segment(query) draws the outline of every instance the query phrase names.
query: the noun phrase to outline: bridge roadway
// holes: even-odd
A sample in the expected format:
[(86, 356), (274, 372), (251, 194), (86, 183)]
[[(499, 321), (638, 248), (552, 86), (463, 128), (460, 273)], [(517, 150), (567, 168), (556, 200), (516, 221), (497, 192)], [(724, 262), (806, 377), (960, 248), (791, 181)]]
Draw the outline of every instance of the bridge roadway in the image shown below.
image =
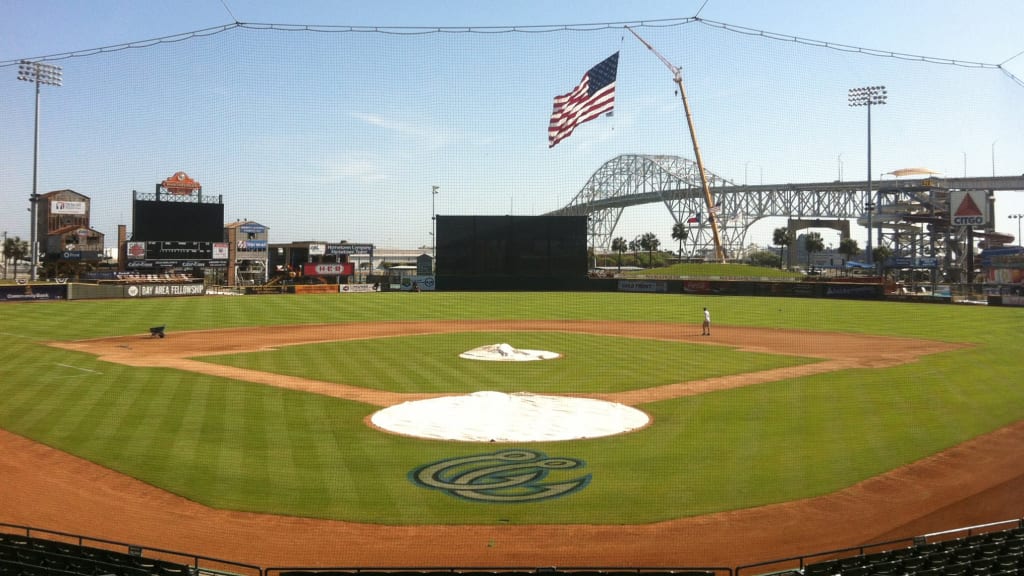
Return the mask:
[[(546, 215), (586, 215), (590, 217), (589, 232), (591, 246), (599, 250), (609, 251), (615, 227), (625, 207), (664, 202), (675, 222), (685, 222), (700, 214), (700, 223), (688, 226), (688, 237), (683, 244), (687, 254), (698, 255), (713, 249), (713, 240), (706, 216), (707, 209), (699, 179), (691, 161), (677, 157), (655, 156), (621, 156), (605, 164), (569, 204)], [(737, 253), (745, 244), (746, 232), (753, 223), (765, 217), (785, 217), (792, 220), (832, 220), (863, 218), (867, 202), (867, 181), (844, 181), (755, 185), (738, 185), (709, 173), (708, 179), (712, 195), (719, 208), (719, 227), (723, 245), (729, 253)], [(1013, 176), (948, 178), (934, 177), (872, 180), (871, 185), (879, 209), (891, 204), (910, 202), (931, 213), (944, 213), (941, 207), (948, 206), (948, 190), (1024, 191), (1024, 175)], [(650, 165), (668, 173), (652, 179)]]
[[(734, 195), (744, 195), (748, 199), (759, 199), (753, 204), (775, 209), (759, 214), (759, 217), (784, 216), (851, 218), (860, 216), (864, 210), (867, 180), (806, 183), (714, 186), (710, 188), (714, 199), (726, 201)], [(930, 188), (953, 190), (1024, 191), (1024, 175), (1016, 176), (883, 180), (872, 180), (872, 188), (876, 193), (907, 188), (923, 189)], [(584, 203), (574, 204), (546, 213), (546, 215), (585, 215), (604, 209), (627, 207), (673, 200), (703, 199), (703, 190), (699, 186), (650, 192), (630, 193), (591, 200)], [(833, 212), (814, 207), (824, 205), (841, 207), (841, 211)]]

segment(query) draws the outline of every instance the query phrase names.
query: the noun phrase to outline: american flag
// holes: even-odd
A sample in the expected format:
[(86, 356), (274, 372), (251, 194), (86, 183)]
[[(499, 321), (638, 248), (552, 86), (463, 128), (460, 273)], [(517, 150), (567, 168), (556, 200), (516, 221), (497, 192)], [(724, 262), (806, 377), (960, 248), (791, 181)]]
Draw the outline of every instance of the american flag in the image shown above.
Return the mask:
[(576, 126), (593, 119), (603, 114), (612, 112), (614, 105), (615, 86), (619, 53), (618, 51), (586, 72), (578, 86), (569, 93), (555, 97), (549, 128), (549, 148), (571, 135)]

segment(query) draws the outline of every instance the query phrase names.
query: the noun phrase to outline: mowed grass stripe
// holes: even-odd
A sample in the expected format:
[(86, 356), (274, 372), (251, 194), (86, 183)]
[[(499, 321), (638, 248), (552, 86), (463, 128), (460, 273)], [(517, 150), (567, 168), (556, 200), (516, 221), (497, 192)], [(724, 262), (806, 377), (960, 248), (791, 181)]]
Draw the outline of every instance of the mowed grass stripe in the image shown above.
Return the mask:
[[(397, 392), (471, 392), (485, 390), (512, 392), (616, 392), (801, 364), (816, 361), (811, 359), (736, 351), (723, 347), (645, 339), (555, 332), (522, 332), (510, 333), (467, 332), (465, 333), (395, 337), (282, 347), (277, 350), (197, 358), (203, 361), (324, 381)], [(507, 341), (514, 342), (515, 348), (547, 350), (565, 354), (561, 359), (528, 362), (492, 362), (461, 359), (459, 354), (477, 347)]]
[[(6, 306), (0, 322), (0, 343), (13, 361), (0, 363), (0, 426), (214, 506), (387, 524), (480, 523), (638, 523), (801, 498), (833, 491), (1024, 418), (1024, 390), (1018, 383), (1020, 326), (1024, 326), (1024, 310), (892, 303), (616, 294), (422, 294), (317, 297), (185, 298), (155, 301), (79, 302)], [(409, 439), (371, 429), (362, 423), (372, 406), (194, 374), (115, 366), (84, 355), (42, 346), (35, 341), (121, 334), (142, 334), (155, 317), (167, 314), (171, 339), (177, 331), (249, 323), (253, 325), (442, 318), (583, 318), (673, 322), (692, 330), (703, 304), (713, 308), (715, 323), (920, 337), (974, 343), (974, 347), (922, 358), (916, 363), (883, 369), (843, 371), (642, 405), (655, 418), (650, 428), (606, 439), (528, 445), (547, 454), (582, 459), (594, 480), (586, 490), (560, 500), (520, 506), (478, 505), (414, 486), (407, 477), (411, 469), (432, 461), (493, 451), (511, 445), (458, 443)], [(636, 380), (657, 374), (664, 355), (638, 353), (614, 362)], [(387, 373), (394, 360), (367, 352), (358, 364), (361, 372)], [(103, 376), (59, 380), (65, 373), (57, 364), (97, 369)], [(721, 363), (720, 349), (706, 346), (707, 352), (689, 358), (700, 367)], [(323, 371), (338, 371), (336, 356), (323, 354), (308, 361)], [(594, 343), (565, 350), (594, 350), (605, 356), (617, 347)], [(578, 391), (584, 382), (555, 372), (567, 391)], [(420, 368), (424, 379), (439, 380), (441, 364)], [(221, 469), (220, 455), (237, 451), (232, 469)], [(148, 417), (121, 422), (125, 408)]]

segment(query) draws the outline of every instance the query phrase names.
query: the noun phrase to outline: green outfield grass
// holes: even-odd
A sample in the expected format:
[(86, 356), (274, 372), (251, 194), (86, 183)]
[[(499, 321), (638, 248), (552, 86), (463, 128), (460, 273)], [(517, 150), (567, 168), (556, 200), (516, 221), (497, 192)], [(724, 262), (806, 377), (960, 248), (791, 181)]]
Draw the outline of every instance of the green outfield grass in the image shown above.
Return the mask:
[[(352, 295), (228, 297), (10, 304), (0, 306), (0, 427), (117, 470), (210, 506), (386, 524), (549, 523), (641, 523), (826, 494), (1024, 418), (1024, 393), (1018, 369), (1024, 310), (991, 307), (677, 295), (526, 293), (385, 293)], [(169, 339), (184, 331), (236, 326), (413, 319), (603, 319), (698, 324), (702, 306), (711, 308), (716, 324), (789, 328), (927, 338), (973, 345), (892, 368), (842, 371), (642, 405), (654, 423), (634, 433), (600, 439), (515, 445), (417, 440), (380, 432), (363, 424), (375, 406), (169, 369), (128, 367), (100, 361), (90, 355), (47, 347), (45, 341), (146, 333), (148, 326), (166, 323)], [(550, 473), (550, 483), (590, 475), (586, 488), (561, 498), (526, 504), (484, 504), (413, 484), (410, 473), (429, 463), (514, 447), (580, 460), (585, 467)], [(446, 362), (419, 364), (386, 347), (389, 342), (417, 356), (437, 346), (453, 352), (472, 340), (460, 334), (296, 347), (234, 359), (262, 369), (279, 364), (278, 372), (311, 370), (320, 380), (335, 367), (345, 382), (394, 369), (396, 375), (388, 386), (422, 382), (426, 392), (445, 388)], [(711, 347), (573, 335), (565, 337), (578, 368), (604, 362), (609, 372), (656, 383), (678, 369), (716, 375), (799, 359), (740, 354), (726, 357)], [(550, 391), (576, 391), (601, 377), (574, 371), (520, 366), (505, 366), (507, 377), (533, 381)], [(497, 331), (487, 339), (544, 349), (552, 333), (531, 332), (523, 344)]]

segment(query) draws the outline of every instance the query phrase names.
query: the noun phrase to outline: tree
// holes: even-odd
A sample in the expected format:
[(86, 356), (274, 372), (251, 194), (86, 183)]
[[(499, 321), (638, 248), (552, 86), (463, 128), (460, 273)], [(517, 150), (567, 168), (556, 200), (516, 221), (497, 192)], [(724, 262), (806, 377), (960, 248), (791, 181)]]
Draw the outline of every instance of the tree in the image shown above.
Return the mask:
[(855, 239), (847, 237), (842, 239), (838, 248), (838, 252), (844, 256), (844, 266), (846, 261), (852, 260), (860, 251), (858, 243)]
[(641, 246), (640, 242), (639, 237), (633, 240), (629, 241), (628, 246), (629, 250), (633, 253), (635, 263), (638, 267), (641, 263), (637, 253), (641, 250)]
[(640, 247), (648, 252), (648, 267), (653, 266), (653, 252), (659, 248), (660, 242), (654, 233), (649, 232), (642, 235), (640, 239)]
[(768, 267), (772, 268), (778, 265), (780, 259), (779, 255), (768, 249), (752, 251), (747, 257), (747, 262), (753, 266)]
[(682, 222), (677, 222), (673, 225), (672, 232), (672, 238), (678, 241), (678, 257), (680, 262), (682, 262), (682, 244), (688, 237), (688, 227)]
[(880, 273), (884, 278), (888, 260), (892, 255), (892, 250), (885, 246), (877, 246), (872, 251), (872, 255), (877, 268), (877, 269), (881, 271)]
[(824, 242), (820, 234), (816, 232), (810, 232), (804, 236), (804, 241), (805, 249), (807, 252), (807, 263), (809, 270), (811, 267), (811, 260), (812, 254), (823, 251), (824, 247)]
[(17, 261), (26, 259), (29, 255), (29, 243), (20, 239), (20, 237), (16, 236), (5, 240), (3, 248), (4, 256), (4, 278), (7, 279), (7, 271), (12, 262), (15, 267), (15, 271), (14, 278), (17, 279)]
[(623, 237), (617, 237), (613, 239), (611, 246), (612, 250), (617, 253), (617, 262), (619, 271), (621, 272), (622, 260), (622, 256), (624, 252), (628, 249), (628, 243)]
[(784, 254), (785, 247), (792, 245), (795, 240), (795, 233), (786, 227), (775, 228), (773, 235), (773, 245), (780, 246), (780, 270), (784, 265), (785, 261)]

